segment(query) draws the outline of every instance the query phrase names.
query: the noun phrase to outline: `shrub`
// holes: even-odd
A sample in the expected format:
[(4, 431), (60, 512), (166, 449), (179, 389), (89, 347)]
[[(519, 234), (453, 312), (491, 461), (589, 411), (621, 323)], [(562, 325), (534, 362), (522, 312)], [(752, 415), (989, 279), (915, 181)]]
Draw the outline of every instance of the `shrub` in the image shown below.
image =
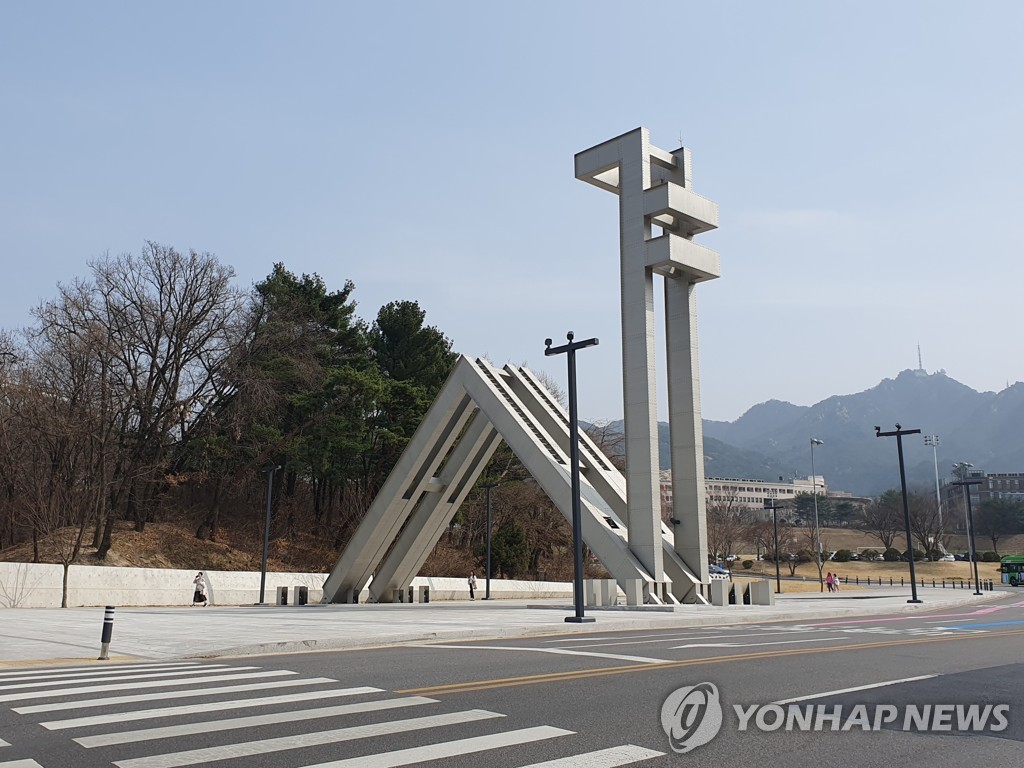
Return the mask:
[(864, 550), (860, 553), (862, 561), (863, 560), (871, 561), (880, 554), (876, 550), (868, 549)]
[(747, 559), (742, 561), (742, 565), (744, 569), (750, 569), (752, 568), (754, 564), (752, 560)]
[(832, 559), (837, 562), (841, 562), (845, 563), (851, 561), (852, 557), (852, 552), (848, 549), (841, 549), (836, 551)]
[(887, 548), (883, 554), (884, 560), (888, 562), (895, 562), (900, 560), (901, 555), (900, 551), (894, 548)]
[(981, 562), (1000, 562), (1000, 558), (997, 552), (991, 551), (986, 551), (981, 554)]

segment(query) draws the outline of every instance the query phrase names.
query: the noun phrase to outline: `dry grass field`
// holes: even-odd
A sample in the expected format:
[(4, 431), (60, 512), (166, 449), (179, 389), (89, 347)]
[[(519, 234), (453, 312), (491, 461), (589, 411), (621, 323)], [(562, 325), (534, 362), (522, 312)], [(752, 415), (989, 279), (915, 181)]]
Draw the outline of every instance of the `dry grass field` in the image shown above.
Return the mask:
[[(847, 563), (825, 562), (823, 575), (830, 571), (849, 581), (849, 585), (844, 584), (842, 589), (866, 588), (869, 582), (874, 586), (881, 579), (886, 586), (890, 578), (896, 584), (909, 582), (909, 564), (904, 562), (878, 562), (852, 561)], [(969, 561), (939, 562), (917, 561), (914, 566), (918, 583), (922, 578), (929, 587), (933, 579), (938, 586), (945, 579), (947, 584), (952, 581), (973, 581), (973, 573)], [(877, 539), (857, 530), (822, 528), (821, 535), (823, 550), (849, 549), (855, 551), (871, 548), (881, 552)], [(820, 591), (818, 572), (814, 562), (799, 564), (794, 575), (804, 581), (786, 581), (790, 570), (784, 563), (781, 568), (783, 593)], [(742, 560), (755, 558), (750, 554), (744, 554), (735, 564), (733, 575), (738, 582), (746, 577), (775, 579), (775, 566), (772, 562), (755, 561), (751, 570), (742, 568)], [(1024, 553), (1024, 536), (1019, 535), (998, 540), (1000, 555)], [(978, 562), (979, 579), (1000, 580), (998, 563)], [(949, 550), (957, 553), (967, 551), (967, 536), (953, 536)], [(991, 550), (991, 540), (976, 539), (978, 551)]]

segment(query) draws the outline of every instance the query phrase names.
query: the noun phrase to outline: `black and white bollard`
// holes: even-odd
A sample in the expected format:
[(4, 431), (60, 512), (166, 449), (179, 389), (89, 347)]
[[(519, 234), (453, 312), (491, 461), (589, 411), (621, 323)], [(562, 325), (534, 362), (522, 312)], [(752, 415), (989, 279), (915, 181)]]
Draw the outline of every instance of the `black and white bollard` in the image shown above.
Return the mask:
[(106, 606), (104, 616), (101, 639), (101, 650), (98, 660), (109, 660), (108, 650), (111, 643), (115, 606)]

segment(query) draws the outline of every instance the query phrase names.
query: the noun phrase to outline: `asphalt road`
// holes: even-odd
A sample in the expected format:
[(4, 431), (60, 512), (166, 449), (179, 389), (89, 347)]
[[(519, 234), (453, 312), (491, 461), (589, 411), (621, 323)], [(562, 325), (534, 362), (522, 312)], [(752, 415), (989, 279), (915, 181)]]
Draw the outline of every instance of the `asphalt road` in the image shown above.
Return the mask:
[[(0, 762), (0, 768), (69, 768), (116, 765), (120, 768), (167, 768), (186, 765), (252, 767), (441, 765), (468, 768), (734, 765), (837, 766), (1024, 766), (1024, 598), (1020, 594), (980, 607), (907, 615), (673, 630), (592, 633), (481, 642), (444, 642), (365, 651), (325, 652), (187, 662), (3, 670), (0, 674)], [(714, 699), (704, 687), (691, 694), (682, 719), (693, 714), (694, 736), (671, 708), (669, 722), (690, 752), (674, 753), (662, 724), (662, 706), (679, 688), (713, 684), (723, 717), (715, 735)]]

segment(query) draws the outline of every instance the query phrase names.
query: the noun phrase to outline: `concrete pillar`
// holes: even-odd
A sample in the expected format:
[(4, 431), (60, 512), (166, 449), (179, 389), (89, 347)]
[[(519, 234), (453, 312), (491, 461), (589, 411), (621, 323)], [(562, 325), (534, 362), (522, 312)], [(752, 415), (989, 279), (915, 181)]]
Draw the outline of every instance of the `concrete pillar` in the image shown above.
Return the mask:
[(751, 586), (751, 603), (755, 605), (774, 605), (775, 601), (774, 589), (770, 581), (756, 581)]
[(673, 517), (680, 522), (674, 526), (674, 549), (692, 573), (705, 583), (709, 580), (707, 546), (703, 440), (698, 359), (697, 314), (695, 285), (684, 278), (666, 278), (664, 282), (670, 440), (673, 498)]

